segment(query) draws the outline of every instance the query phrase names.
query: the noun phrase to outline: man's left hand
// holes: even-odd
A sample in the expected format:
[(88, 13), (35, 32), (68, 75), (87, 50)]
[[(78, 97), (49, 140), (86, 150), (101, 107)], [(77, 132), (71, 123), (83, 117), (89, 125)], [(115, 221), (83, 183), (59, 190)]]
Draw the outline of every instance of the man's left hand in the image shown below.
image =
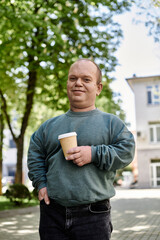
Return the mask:
[(71, 149), (67, 151), (67, 154), (69, 154), (66, 159), (67, 160), (71, 160), (77, 165), (81, 167), (82, 166), (87, 164), (91, 162), (91, 147), (89, 146), (78, 146), (80, 147), (76, 147)]

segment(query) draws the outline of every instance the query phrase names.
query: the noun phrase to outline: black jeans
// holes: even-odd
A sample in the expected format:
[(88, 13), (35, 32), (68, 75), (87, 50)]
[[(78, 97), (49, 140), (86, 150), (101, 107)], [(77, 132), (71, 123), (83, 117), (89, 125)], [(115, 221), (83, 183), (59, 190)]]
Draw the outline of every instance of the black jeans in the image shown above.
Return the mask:
[(56, 203), (54, 200), (50, 199), (50, 205), (46, 205), (43, 199), (40, 203), (40, 220), (39, 231), (41, 240), (109, 240), (111, 236), (112, 228), (110, 213), (110, 203), (108, 199), (104, 201), (88, 205), (84, 205), (76, 207), (64, 207)]

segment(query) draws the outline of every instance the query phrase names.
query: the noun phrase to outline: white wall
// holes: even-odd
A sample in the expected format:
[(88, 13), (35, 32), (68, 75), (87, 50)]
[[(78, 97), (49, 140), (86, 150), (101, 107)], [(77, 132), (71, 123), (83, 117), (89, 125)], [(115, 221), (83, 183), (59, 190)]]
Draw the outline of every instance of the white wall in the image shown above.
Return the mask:
[(160, 87), (160, 76), (156, 76), (154, 77), (134, 78), (128, 79), (128, 82), (131, 88), (132, 88), (135, 95), (135, 101), (136, 123), (136, 130), (137, 134), (140, 132), (140, 136), (137, 135), (137, 150), (138, 168), (138, 186), (144, 188), (151, 187), (151, 175), (150, 177), (151, 171), (150, 166), (152, 158), (153, 159), (159, 159), (160, 157), (160, 143), (151, 143), (150, 141), (149, 130), (149, 123), (160, 122), (160, 104), (158, 105), (149, 105), (147, 102), (147, 86), (152, 86), (159, 85)]

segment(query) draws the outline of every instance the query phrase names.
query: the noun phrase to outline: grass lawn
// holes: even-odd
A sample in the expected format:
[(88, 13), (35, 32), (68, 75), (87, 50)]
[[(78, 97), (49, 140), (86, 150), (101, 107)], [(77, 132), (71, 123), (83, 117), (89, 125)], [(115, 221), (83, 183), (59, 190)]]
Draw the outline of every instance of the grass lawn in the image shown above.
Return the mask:
[(35, 206), (39, 204), (39, 201), (34, 199), (33, 199), (28, 202), (28, 200), (24, 200), (24, 203), (23, 204), (19, 206), (15, 206), (14, 203), (10, 202), (11, 201), (4, 196), (0, 196), (0, 211), (12, 209), (22, 208), (26, 207)]

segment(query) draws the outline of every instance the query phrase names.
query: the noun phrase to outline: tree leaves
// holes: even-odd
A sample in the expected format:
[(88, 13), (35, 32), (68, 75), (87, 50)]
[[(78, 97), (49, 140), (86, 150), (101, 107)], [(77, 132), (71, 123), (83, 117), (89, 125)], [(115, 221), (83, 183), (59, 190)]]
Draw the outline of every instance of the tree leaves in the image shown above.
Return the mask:
[(155, 42), (160, 42), (160, 1), (158, 0), (151, 0), (143, 2), (136, 1), (137, 5), (139, 8), (139, 15), (142, 15), (146, 17), (144, 22), (144, 19), (139, 21), (142, 21), (148, 29), (149, 31), (149, 35), (153, 35)]
[[(66, 0), (61, 0), (57, 1), (49, 0), (30, 0), (26, 1), (22, 0), (2, 0), (0, 8), (0, 69), (1, 83), (0, 90), (7, 104), (7, 113), (10, 120), (10, 128), (13, 128), (11, 131), (15, 138), (15, 132), (20, 134), (17, 137), (17, 144), (23, 144), (23, 138), (29, 123), (36, 126), (39, 115), (34, 116), (35, 106), (42, 106), (43, 111), (53, 112), (60, 111), (62, 112), (68, 110), (69, 106), (66, 89), (66, 84), (69, 66), (78, 58), (93, 58), (97, 64), (99, 64), (103, 72), (103, 78), (106, 89), (102, 95), (107, 101), (112, 103), (112, 110), (118, 105), (112, 99), (112, 93), (108, 83), (113, 79), (109, 79), (109, 72), (114, 71), (117, 61), (114, 54), (119, 45), (122, 33), (118, 24), (113, 21), (113, 16), (122, 12), (130, 7), (130, 3), (125, 0), (117, 0), (112, 1), (104, 0), (100, 2), (96, 0)], [(16, 115), (17, 126), (19, 126), (19, 131), (12, 126), (11, 122)], [(49, 114), (45, 114), (46, 118)]]
[[(102, 71), (107, 73), (107, 78), (109, 72), (113, 71), (117, 63), (114, 53), (119, 45), (122, 33), (118, 24), (113, 22), (113, 14), (119, 14), (131, 5), (126, 1), (101, 1), (101, 3), (98, 1), (45, 1), (40, 0), (20, 1), (16, 0), (12, 1), (7, 1), (3, 0), (0, 9), (1, 23), (0, 28), (1, 32), (0, 39), (1, 68), (0, 72), (2, 77), (4, 91), (8, 96), (12, 102), (14, 94), (21, 93), (17, 98), (25, 101), (25, 94), (29, 77), (30, 71), (36, 71), (37, 79), (37, 83), (36, 88), (40, 88), (42, 93), (45, 97), (41, 96), (41, 101), (56, 110), (65, 108), (64, 101), (60, 101), (59, 98), (66, 99), (66, 90), (65, 90), (68, 68), (71, 63), (79, 57), (91, 57), (100, 64)], [(9, 81), (12, 87), (12, 91), (5, 89)], [(20, 111), (18, 102), (13, 101), (16, 110)], [(35, 90), (35, 101), (39, 100), (39, 96)], [(49, 90), (52, 83), (54, 91)], [(105, 73), (103, 79), (106, 80)]]

